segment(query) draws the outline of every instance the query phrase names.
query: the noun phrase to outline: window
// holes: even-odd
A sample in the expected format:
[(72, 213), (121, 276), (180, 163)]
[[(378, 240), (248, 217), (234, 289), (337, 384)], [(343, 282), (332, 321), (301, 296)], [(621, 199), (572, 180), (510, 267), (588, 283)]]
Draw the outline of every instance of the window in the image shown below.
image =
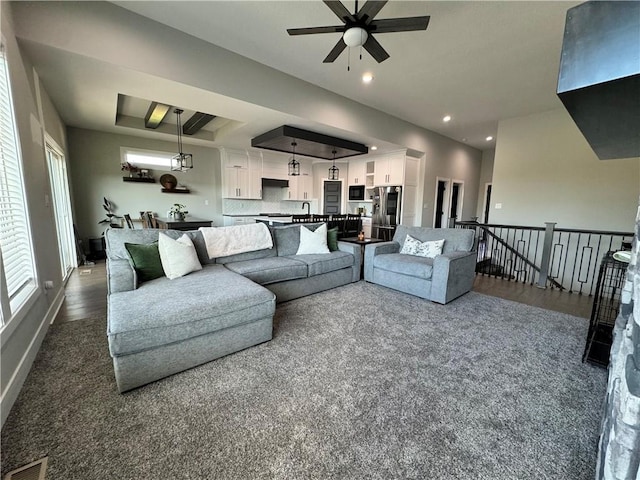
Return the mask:
[(0, 250), (1, 254), (0, 259), (0, 299), (1, 309), (0, 326), (7, 323), (24, 303), (36, 287), (33, 251), (29, 227), (23, 179), (22, 165), (14, 114), (7, 63), (4, 46), (0, 43)]
[(126, 147), (121, 147), (121, 164), (125, 164), (128, 163), (139, 168), (144, 168), (171, 171), (171, 160), (175, 153), (171, 153), (137, 149)]

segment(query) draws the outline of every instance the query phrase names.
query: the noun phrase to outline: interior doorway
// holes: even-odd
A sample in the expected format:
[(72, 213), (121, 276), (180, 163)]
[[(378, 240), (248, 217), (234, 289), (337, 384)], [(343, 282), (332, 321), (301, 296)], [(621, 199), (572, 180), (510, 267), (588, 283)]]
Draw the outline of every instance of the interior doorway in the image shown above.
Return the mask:
[(487, 183), (486, 185), (485, 183), (485, 193), (484, 210), (483, 223), (486, 223), (485, 224), (489, 223), (489, 217), (491, 201), (491, 197), (492, 185), (491, 183)]
[(48, 165), (52, 196), (52, 203), (58, 239), (58, 243), (59, 255), (63, 280), (66, 280), (77, 265), (77, 260), (75, 252), (75, 243), (68, 178), (65, 158), (61, 150), (52, 139), (48, 138), (46, 144), (46, 153)]
[(462, 216), (464, 192), (464, 182), (460, 180), (438, 177), (436, 179), (436, 193), (434, 215), (434, 228), (446, 228), (453, 227), (456, 220), (460, 220)]
[(327, 180), (324, 181), (323, 198), (323, 214), (328, 215), (337, 214), (341, 214), (342, 194), (342, 181), (331, 181)]

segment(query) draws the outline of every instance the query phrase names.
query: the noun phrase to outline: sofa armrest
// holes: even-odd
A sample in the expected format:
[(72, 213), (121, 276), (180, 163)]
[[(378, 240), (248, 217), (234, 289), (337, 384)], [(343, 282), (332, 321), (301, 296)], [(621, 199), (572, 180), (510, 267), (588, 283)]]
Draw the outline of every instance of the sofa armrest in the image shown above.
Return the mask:
[(360, 245), (347, 242), (337, 241), (339, 251), (350, 253), (354, 256), (353, 272), (352, 283), (360, 280), (361, 265), (362, 261), (361, 254), (361, 249)]
[(373, 265), (375, 256), (385, 254), (398, 253), (400, 250), (400, 243), (393, 241), (387, 241), (389, 242), (384, 242), (366, 245), (364, 259), (364, 277), (366, 281), (372, 281), (373, 277)]
[(127, 260), (121, 259), (107, 259), (108, 294), (134, 290), (137, 288), (137, 275), (135, 270)]
[(477, 257), (477, 251), (466, 252), (456, 251), (434, 257), (433, 267), (432, 282), (430, 299), (435, 302), (445, 304), (471, 290), (475, 277), (475, 273)]

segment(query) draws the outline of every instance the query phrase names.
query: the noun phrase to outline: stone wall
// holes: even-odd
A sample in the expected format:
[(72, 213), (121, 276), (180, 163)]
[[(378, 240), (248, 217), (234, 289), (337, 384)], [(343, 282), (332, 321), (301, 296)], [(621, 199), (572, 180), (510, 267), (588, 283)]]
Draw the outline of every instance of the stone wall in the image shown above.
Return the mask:
[(631, 259), (627, 272), (627, 277), (621, 299), (621, 307), (614, 330), (614, 339), (610, 355), (609, 375), (603, 422), (598, 454), (597, 473), (596, 480), (640, 480), (640, 302), (640, 206), (636, 219), (636, 232)]

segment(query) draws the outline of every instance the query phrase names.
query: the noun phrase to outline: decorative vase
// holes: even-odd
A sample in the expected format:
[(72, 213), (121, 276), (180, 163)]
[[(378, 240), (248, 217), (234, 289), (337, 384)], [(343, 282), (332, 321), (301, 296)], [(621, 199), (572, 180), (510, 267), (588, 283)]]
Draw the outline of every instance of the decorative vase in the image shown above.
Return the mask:
[(185, 217), (184, 213), (180, 212), (174, 212), (173, 215), (174, 220), (179, 221), (183, 221)]

